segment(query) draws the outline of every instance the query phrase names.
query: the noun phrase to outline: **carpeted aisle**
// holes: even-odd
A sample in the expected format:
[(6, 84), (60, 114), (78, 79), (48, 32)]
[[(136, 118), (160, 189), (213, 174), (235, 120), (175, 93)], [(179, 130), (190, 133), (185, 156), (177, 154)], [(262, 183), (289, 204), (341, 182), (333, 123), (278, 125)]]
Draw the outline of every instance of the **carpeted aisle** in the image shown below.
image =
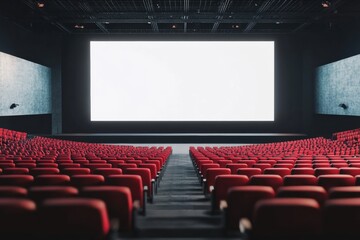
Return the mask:
[(220, 215), (212, 215), (210, 211), (210, 200), (205, 198), (204, 196), (189, 155), (185, 154), (175, 154), (170, 157), (157, 193), (152, 204), (147, 204), (147, 212), (146, 216), (138, 216), (136, 222), (136, 234), (135, 238), (144, 239), (150, 238), (153, 239), (184, 239), (207, 239), (211, 238), (216, 239), (223, 239), (222, 224), (222, 219)]

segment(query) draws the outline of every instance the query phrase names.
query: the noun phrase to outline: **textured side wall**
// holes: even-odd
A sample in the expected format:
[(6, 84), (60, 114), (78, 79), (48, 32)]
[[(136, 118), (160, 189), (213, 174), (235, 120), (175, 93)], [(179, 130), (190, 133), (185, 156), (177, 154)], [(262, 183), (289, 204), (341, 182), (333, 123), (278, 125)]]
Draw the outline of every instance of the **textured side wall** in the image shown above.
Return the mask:
[[(0, 116), (30, 115), (45, 114), (51, 114), (51, 69), (47, 67), (19, 58), (0, 52)], [(20, 105), (15, 108), (10, 110), (10, 105), (15, 103)]]
[[(360, 54), (352, 57), (318, 67), (316, 70), (316, 84), (315, 101), (316, 113), (320, 114), (335, 115), (339, 115), (360, 116), (360, 99), (359, 95), (360, 91)], [(346, 110), (338, 105), (343, 103), (349, 107)]]

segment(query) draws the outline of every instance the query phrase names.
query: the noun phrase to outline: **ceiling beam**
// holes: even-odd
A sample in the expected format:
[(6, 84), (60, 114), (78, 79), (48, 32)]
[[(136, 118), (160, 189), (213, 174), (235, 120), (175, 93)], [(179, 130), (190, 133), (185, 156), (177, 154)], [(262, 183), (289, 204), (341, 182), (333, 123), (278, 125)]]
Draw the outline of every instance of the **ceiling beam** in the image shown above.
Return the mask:
[[(91, 19), (85, 18), (87, 19), (71, 18), (67, 19), (57, 20), (58, 22), (67, 23), (94, 23), (98, 22), (103, 23), (148, 23), (151, 19), (157, 23), (182, 23), (191, 21), (193, 23), (211, 23), (215, 24), (216, 22), (220, 23), (220, 19), (217, 19), (213, 16), (209, 16), (205, 18), (191, 18), (191, 15), (185, 18), (182, 16), (178, 18), (161, 18), (152, 16), (151, 18), (147, 16), (131, 18), (129, 15), (128, 19), (126, 16), (120, 19), (109, 18), (95, 19)], [(233, 18), (235, 17), (227, 19), (221, 19), (221, 23), (251, 23), (253, 20), (253, 18)], [(292, 19), (282, 19), (281, 22), (284, 23), (302, 23), (308, 19), (301, 18), (294, 18)], [(276, 23), (279, 19), (269, 18), (262, 18), (257, 20), (258, 23)]]
[(267, 0), (261, 4), (253, 18), (253, 20), (245, 27), (244, 32), (248, 32), (252, 30), (255, 26), (257, 22), (258, 23), (262, 16), (261, 16), (263, 12), (267, 11), (274, 2), (276, 0)]
[(152, 0), (143, 0), (143, 3), (148, 15), (147, 18), (147, 22), (149, 22), (150, 21), (153, 32), (159, 32), (158, 24), (155, 20), (154, 22), (154, 8)]
[(48, 14), (42, 9), (40, 9), (37, 7), (35, 2), (30, 0), (22, 0), (23, 3), (32, 9), (32, 10), (41, 12), (41, 14), (40, 14), (44, 19), (52, 24), (62, 31), (66, 33), (70, 34), (71, 32), (66, 26), (61, 23), (54, 21), (52, 21), (52, 18), (48, 16)]
[(322, 14), (314, 16), (315, 17), (310, 18), (298, 27), (293, 30), (292, 32), (294, 33), (299, 31), (307, 26), (312, 24), (317, 21), (318, 21), (323, 18), (327, 16), (328, 16), (329, 12), (331, 14), (333, 14), (336, 9), (337, 8), (346, 2), (345, 0), (336, 0), (332, 2), (331, 3), (330, 9), (328, 9), (324, 8), (324, 10)]
[(220, 23), (223, 19), (223, 15), (231, 4), (232, 2), (232, 0), (222, 0), (219, 6), (218, 11), (217, 21), (214, 24), (211, 31), (212, 33), (216, 32), (220, 24)]

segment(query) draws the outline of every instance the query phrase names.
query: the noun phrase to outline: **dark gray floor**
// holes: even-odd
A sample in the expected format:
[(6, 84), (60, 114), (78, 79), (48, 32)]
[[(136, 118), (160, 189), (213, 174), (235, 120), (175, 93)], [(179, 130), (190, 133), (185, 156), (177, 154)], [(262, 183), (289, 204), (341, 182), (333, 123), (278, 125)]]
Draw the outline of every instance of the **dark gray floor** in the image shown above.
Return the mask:
[(146, 239), (185, 239), (222, 239), (226, 238), (223, 233), (222, 226), (222, 217), (218, 214), (211, 214), (210, 209), (210, 201), (204, 196), (193, 166), (188, 154), (174, 154), (169, 158), (167, 166), (153, 203), (147, 205), (147, 212), (146, 216), (138, 216), (136, 222), (136, 236), (131, 238)]

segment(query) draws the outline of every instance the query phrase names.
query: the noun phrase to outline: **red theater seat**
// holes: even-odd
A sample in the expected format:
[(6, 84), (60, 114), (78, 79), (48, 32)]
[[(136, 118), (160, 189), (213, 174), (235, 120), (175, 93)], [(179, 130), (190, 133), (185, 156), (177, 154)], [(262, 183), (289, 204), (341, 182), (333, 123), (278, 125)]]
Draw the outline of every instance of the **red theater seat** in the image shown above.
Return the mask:
[(35, 167), (37, 168), (33, 168), (30, 170), (30, 174), (34, 176), (36, 176), (46, 174), (59, 174), (60, 172), (61, 171), (57, 168), (41, 168)]
[(268, 168), (264, 170), (264, 174), (271, 174), (278, 175), (282, 177), (287, 176), (285, 175), (289, 175), (291, 174), (291, 170), (288, 168)]
[(343, 198), (360, 198), (360, 186), (347, 186), (343, 187), (332, 187), (329, 191), (329, 197), (330, 199)]
[(109, 218), (118, 221), (118, 226), (120, 230), (124, 230), (128, 231), (132, 229), (132, 217), (133, 205), (131, 193), (130, 189), (128, 187), (110, 186), (92, 186), (88, 187), (84, 187), (81, 192), (81, 196), (92, 198), (97, 198), (103, 200), (106, 204), (108, 212)]
[(82, 167), (87, 168), (88, 168), (93, 171), (98, 168), (112, 168), (112, 165), (111, 164), (101, 163), (89, 163), (87, 164), (83, 164)]
[(252, 168), (257, 168), (261, 169), (261, 170), (263, 173), (266, 168), (271, 168), (271, 164), (267, 163), (257, 163), (253, 164)]
[(110, 224), (105, 203), (102, 200), (86, 198), (62, 198), (60, 199), (49, 199), (45, 200), (40, 208), (39, 215), (41, 226), (41, 236), (45, 237), (45, 239), (65, 239), (74, 240), (78, 239), (95, 240), (105, 240), (110, 230)]
[(262, 170), (259, 168), (240, 168), (237, 170), (237, 174), (240, 175), (245, 175), (249, 178), (254, 175), (258, 175), (262, 173)]
[(276, 192), (277, 188), (278, 188), (283, 185), (283, 180), (281, 176), (277, 175), (273, 175), (267, 174), (269, 175), (253, 175), (250, 179), (248, 184), (250, 185), (265, 186), (269, 186), (273, 188)]
[(19, 239), (28, 239), (32, 237), (34, 232), (36, 220), (36, 204), (32, 201), (28, 199), (10, 198), (0, 198), (0, 233), (1, 239)]
[(0, 175), (0, 185), (4, 186), (6, 185), (13, 186), (26, 187), (30, 186), (33, 182), (34, 181), (34, 177), (30, 175), (16, 174), (12, 174), (14, 175)]
[(311, 168), (294, 168), (291, 170), (291, 174), (294, 175), (313, 175), (315, 174), (315, 170), (314, 169), (310, 167)]
[(228, 168), (209, 168), (205, 171), (203, 182), (204, 180), (204, 192), (205, 194), (210, 193), (210, 188), (214, 186), (215, 182), (215, 178), (218, 176), (225, 175), (229, 175), (231, 174), (231, 170)]
[(284, 177), (284, 186), (291, 186), (308, 185), (314, 185), (314, 186), (318, 184), (318, 178), (313, 175), (288, 175)]
[(228, 190), (232, 187), (239, 186), (243, 186), (247, 184), (249, 180), (248, 176), (242, 175), (220, 175), (215, 178), (214, 189), (212, 192), (212, 208), (213, 210), (217, 210), (219, 209), (220, 201), (225, 200), (226, 200), (228, 192)]
[(102, 176), (106, 177), (110, 175), (122, 174), (122, 170), (119, 168), (98, 168), (93, 171), (94, 174), (104, 175)]
[(2, 175), (3, 174), (29, 174), (29, 170), (28, 168), (24, 168), (14, 167), (12, 168), (7, 168), (3, 169)]
[(127, 168), (125, 171), (126, 174), (133, 175), (138, 175), (142, 178), (142, 182), (144, 187), (147, 187), (147, 193), (148, 199), (151, 203), (153, 201), (154, 193), (154, 186), (155, 182), (151, 180), (151, 173), (149, 169), (145, 168)]
[(35, 185), (43, 186), (47, 185), (56, 186), (62, 185), (61, 186), (69, 185), (70, 181), (70, 177), (68, 175), (56, 174), (44, 174), (35, 177), (34, 182)]
[(323, 167), (321, 168), (315, 168), (315, 176), (325, 175), (334, 174), (339, 174), (340, 170), (337, 168), (327, 167)]
[(41, 202), (49, 198), (65, 198), (74, 197), (78, 196), (78, 192), (77, 188), (72, 187), (68, 186), (34, 186), (29, 188), (28, 194), (31, 199), (37, 202)]
[(257, 202), (254, 210), (253, 225), (253, 231), (252, 233), (253, 239), (314, 239), (320, 236), (321, 230), (321, 211), (318, 202), (312, 199), (306, 198), (274, 198), (272, 199), (265, 199)]
[(275, 192), (272, 187), (264, 186), (240, 186), (236, 187), (232, 187), (228, 190), (227, 203), (226, 215), (225, 219), (226, 223), (226, 228), (229, 230), (239, 230), (239, 220), (242, 218), (247, 218), (252, 220), (253, 210), (255, 205), (258, 200), (271, 198), (275, 198)]
[(76, 187), (80, 187), (79, 188), (87, 186), (93, 186), (100, 185), (104, 184), (105, 180), (104, 176), (96, 174), (80, 174), (78, 175), (72, 175), (71, 178), (71, 182), (70, 184)]
[(226, 165), (226, 168), (229, 168), (231, 170), (231, 174), (237, 174), (237, 170), (240, 168), (247, 168), (247, 164), (243, 163), (230, 163)]
[(283, 186), (278, 189), (276, 196), (282, 198), (311, 198), (315, 200), (321, 205), (324, 203), (327, 198), (327, 193), (325, 189), (323, 187), (319, 186)]
[(340, 174), (332, 174), (330, 175), (320, 175), (318, 178), (318, 185), (323, 187), (327, 190), (328, 190), (333, 187), (346, 186), (354, 186), (355, 184), (355, 179), (354, 177), (350, 175)]
[(360, 168), (348, 167), (343, 167), (345, 168), (340, 168), (340, 174), (346, 174), (351, 175), (355, 177), (355, 176), (360, 175)]
[(89, 174), (91, 173), (91, 170), (88, 168), (80, 168), (76, 167), (74, 168), (65, 168), (61, 171), (62, 173), (70, 176), (75, 175), (77, 175), (82, 174), (80, 175)]
[(139, 175), (128, 175), (122, 174), (124, 175), (111, 175), (106, 178), (106, 183), (107, 185), (120, 186), (127, 187), (130, 189), (133, 201), (135, 206), (137, 205), (141, 208), (143, 209), (143, 213), (147, 212), (146, 211), (146, 202), (144, 198), (145, 198), (143, 190), (144, 190), (143, 186), (142, 179)]
[(219, 164), (221, 168), (225, 168), (227, 164), (231, 164), (233, 162), (230, 160), (218, 160), (220, 161), (215, 162)]
[(324, 208), (324, 218), (323, 216), (324, 224), (324, 229), (325, 235), (324, 239), (359, 239), (360, 237), (359, 225), (360, 213), (360, 198), (348, 198), (346, 199), (331, 199), (326, 202)]
[(12, 186), (0, 186), (0, 199), (3, 198), (7, 198), (5, 197), (12, 198), (26, 198), (28, 193), (27, 189), (22, 187)]

